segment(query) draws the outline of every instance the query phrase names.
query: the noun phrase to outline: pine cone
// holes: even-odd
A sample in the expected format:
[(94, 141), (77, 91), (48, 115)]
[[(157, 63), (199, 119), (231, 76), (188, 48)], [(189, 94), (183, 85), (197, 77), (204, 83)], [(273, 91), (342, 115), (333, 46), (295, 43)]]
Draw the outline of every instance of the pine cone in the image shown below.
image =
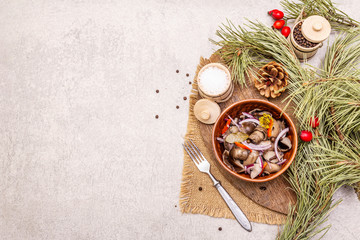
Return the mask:
[(271, 97), (274, 98), (278, 97), (282, 94), (281, 93), (285, 91), (285, 87), (287, 86), (288, 73), (284, 71), (283, 67), (278, 63), (274, 62), (270, 62), (261, 68), (258, 73), (260, 78), (259, 80), (255, 78), (254, 79), (255, 87), (259, 90), (261, 95), (266, 97), (267, 98)]

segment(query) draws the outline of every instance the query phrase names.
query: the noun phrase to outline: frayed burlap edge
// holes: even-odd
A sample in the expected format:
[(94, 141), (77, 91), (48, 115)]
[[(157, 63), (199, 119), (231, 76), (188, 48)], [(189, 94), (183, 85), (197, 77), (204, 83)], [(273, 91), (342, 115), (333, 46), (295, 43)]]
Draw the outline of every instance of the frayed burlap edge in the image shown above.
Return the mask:
[[(191, 160), (184, 150), (184, 161), (179, 203), (181, 212), (184, 213), (201, 214), (219, 218), (230, 218), (234, 219), (234, 217), (227, 209), (221, 208), (212, 208), (205, 205), (193, 204), (191, 201), (193, 183), (192, 182), (194, 171), (198, 171), (193, 165)], [(198, 94), (197, 77), (198, 73), (203, 66), (209, 63), (216, 62), (221, 62), (221, 60), (215, 53), (208, 59), (201, 57), (199, 65), (198, 65), (192, 86), (189, 103), (189, 115), (185, 139), (192, 139), (202, 151), (207, 149), (204, 144), (200, 135), (199, 124), (193, 112), (193, 107), (199, 98)], [(270, 224), (283, 224), (286, 219), (286, 215), (272, 214), (265, 214), (249, 212), (246, 214), (250, 221), (254, 222)]]

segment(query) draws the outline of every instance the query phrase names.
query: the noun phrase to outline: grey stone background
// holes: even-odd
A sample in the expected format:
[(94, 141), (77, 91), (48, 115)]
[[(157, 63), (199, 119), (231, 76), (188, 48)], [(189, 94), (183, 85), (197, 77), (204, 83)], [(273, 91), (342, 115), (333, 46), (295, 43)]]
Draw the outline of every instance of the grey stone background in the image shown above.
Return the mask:
[[(269, 10), (280, 7), (279, 2), (274, 0), (248, 1), (187, 1), (163, 1), (59, 0), (47, 1), (5, 0), (0, 2), (0, 216), (0, 239), (274, 239), (279, 227), (254, 223), (252, 233), (246, 233), (235, 220), (213, 218), (206, 216), (180, 213), (178, 203), (181, 179), (183, 151), (180, 144), (186, 131), (189, 103), (182, 98), (189, 95), (191, 81), (200, 56), (210, 56), (214, 48), (207, 39), (214, 38), (217, 27), (228, 18), (237, 23), (243, 22), (245, 17), (259, 20), (271, 25), (273, 21), (265, 14)], [(333, 225), (324, 239), (360, 239), (359, 219), (360, 205), (352, 189), (348, 187), (340, 190), (335, 197), (345, 199), (332, 213), (328, 222)], [(358, 14), (360, 7), (358, 0), (341, 1), (341, 9), (360, 20)], [(318, 65), (323, 57), (324, 47), (311, 62)]]

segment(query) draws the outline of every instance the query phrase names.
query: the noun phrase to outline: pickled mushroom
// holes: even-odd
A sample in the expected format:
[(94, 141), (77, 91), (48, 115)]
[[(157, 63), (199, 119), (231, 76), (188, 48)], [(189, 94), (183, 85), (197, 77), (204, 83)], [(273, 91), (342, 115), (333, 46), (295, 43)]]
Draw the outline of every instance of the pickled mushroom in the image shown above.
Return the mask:
[(257, 159), (259, 155), (259, 152), (254, 150), (249, 154), (249, 155), (245, 161), (244, 160), (243, 165), (247, 166), (248, 165), (255, 163), (255, 162)]
[(225, 165), (232, 170), (235, 170), (233, 165), (229, 162), (229, 151), (225, 150), (223, 153), (222, 158)]
[(280, 125), (278, 121), (274, 121), (273, 124), (271, 134), (270, 138), (271, 137), (272, 137), (276, 138), (280, 132), (281, 130)]
[(243, 126), (244, 131), (246, 134), (250, 134), (254, 131), (255, 127), (256, 127), (254, 123), (250, 122), (246, 122), (242, 124)]
[(266, 129), (260, 126), (257, 126), (254, 130), (249, 136), (249, 138), (254, 144), (258, 144), (262, 141), (266, 139)]
[(230, 151), (234, 146), (234, 144), (232, 143), (227, 143), (225, 140), (224, 144), (225, 150)]
[(276, 155), (274, 151), (268, 151), (263, 154), (263, 158), (267, 161), (271, 161), (271, 160), (276, 158)]
[(242, 161), (246, 160), (249, 154), (249, 151), (245, 149), (238, 147), (236, 147), (236, 146), (232, 148), (230, 152), (230, 156), (235, 160), (242, 160)]
[(277, 164), (272, 163), (268, 163), (265, 167), (264, 171), (268, 172), (269, 173), (274, 173), (279, 171), (280, 169), (281, 171), (281, 166), (280, 166)]
[(239, 129), (235, 126), (231, 126), (229, 129), (231, 133), (235, 133), (239, 132)]
[(261, 173), (262, 169), (259, 164), (254, 164), (254, 166), (250, 174), (250, 177), (253, 179), (259, 175)]
[(292, 148), (292, 144), (290, 139), (288, 137), (284, 137), (286, 138), (281, 139), (278, 144), (278, 149), (279, 151), (284, 152), (288, 151)]

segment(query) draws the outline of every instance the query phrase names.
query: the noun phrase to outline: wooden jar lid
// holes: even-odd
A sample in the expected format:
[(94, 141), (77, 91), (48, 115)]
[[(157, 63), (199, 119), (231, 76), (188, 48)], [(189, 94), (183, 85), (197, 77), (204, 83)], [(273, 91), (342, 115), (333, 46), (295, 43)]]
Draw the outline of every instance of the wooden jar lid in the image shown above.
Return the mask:
[(215, 123), (216, 119), (217, 119), (221, 112), (221, 110), (218, 104), (210, 100), (206, 99), (202, 99), (198, 101), (197, 101), (195, 105), (194, 106), (194, 113), (196, 118), (200, 121), (206, 124), (211, 124)]
[(316, 15), (314, 15), (305, 19), (302, 25), (302, 26), (301, 30), (304, 37), (308, 40), (314, 43), (317, 43), (322, 42), (329, 37), (331, 30), (331, 26), (329, 22), (324, 17)]

